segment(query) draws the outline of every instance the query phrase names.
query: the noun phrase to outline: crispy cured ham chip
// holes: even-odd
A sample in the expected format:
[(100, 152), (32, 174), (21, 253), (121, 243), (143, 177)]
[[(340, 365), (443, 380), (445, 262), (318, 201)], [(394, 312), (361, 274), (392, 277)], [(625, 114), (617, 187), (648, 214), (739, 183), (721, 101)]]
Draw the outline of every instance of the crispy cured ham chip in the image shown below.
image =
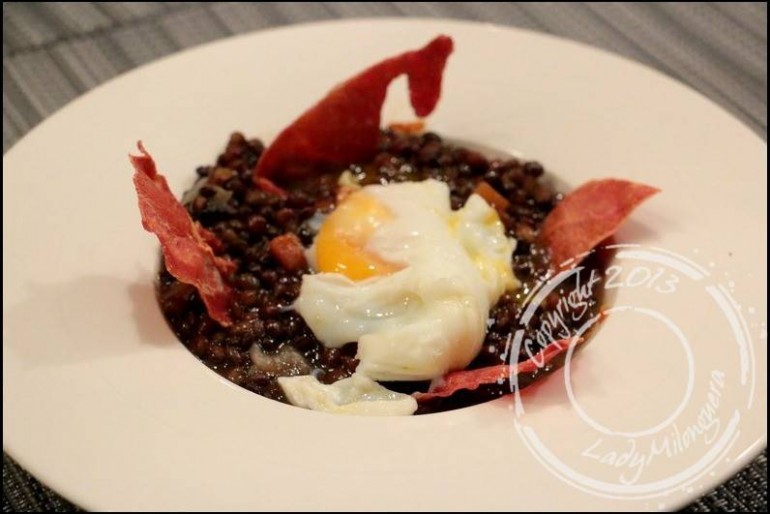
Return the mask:
[(602, 179), (587, 182), (565, 197), (546, 218), (541, 228), (538, 240), (539, 244), (550, 251), (552, 268), (556, 269), (575, 266), (586, 253), (615, 232), (637, 206), (660, 190), (654, 187), (625, 180), (615, 179)]
[(129, 155), (130, 159), (135, 171), (133, 179), (138, 198), (143, 227), (157, 236), (161, 244), (166, 266), (169, 272), (180, 281), (196, 287), (211, 317), (224, 326), (231, 325), (231, 320), (228, 311), (231, 300), (232, 291), (223, 278), (235, 270), (235, 264), (228, 259), (215, 256), (212, 247), (220, 244), (216, 236), (193, 221), (187, 211), (172, 193), (165, 178), (158, 173), (153, 159), (139, 141), (138, 146), (140, 156)]
[(253, 177), (256, 183), (261, 177), (280, 183), (294, 181), (325, 171), (329, 168), (367, 160), (374, 156), (377, 150), (380, 126), (380, 114), (389, 84), (400, 75), (407, 74), (409, 82), (410, 100), (416, 114), (422, 118), (431, 113), (437, 104), (440, 94), (443, 69), (453, 47), (452, 39), (440, 35), (421, 49), (404, 53), (376, 64), (336, 87), (321, 100), (280, 133), (275, 140), (265, 151), (258, 163)]
[[(521, 378), (527, 375), (533, 375), (545, 369), (556, 357), (569, 349), (570, 339), (564, 339), (553, 342), (525, 361), (520, 362), (513, 366), (503, 364), (470, 370), (459, 370), (447, 374), (433, 387), (427, 393), (414, 393), (413, 396), (420, 402), (443, 397), (448, 397), (460, 390), (474, 390), (483, 385), (499, 383), (510, 378), (512, 373)], [(577, 344), (583, 343), (580, 339)]]
[(256, 186), (263, 191), (277, 196), (281, 198), (285, 198), (288, 197), (288, 192), (282, 188), (276, 185), (275, 183), (268, 179), (263, 177), (256, 177), (255, 182)]

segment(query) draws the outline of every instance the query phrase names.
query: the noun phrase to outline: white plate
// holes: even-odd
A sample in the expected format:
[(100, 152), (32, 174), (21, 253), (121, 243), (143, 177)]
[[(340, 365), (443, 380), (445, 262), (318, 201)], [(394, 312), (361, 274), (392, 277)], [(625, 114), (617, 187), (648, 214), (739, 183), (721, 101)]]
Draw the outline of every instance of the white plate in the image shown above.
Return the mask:
[[(5, 450), (44, 482), (84, 508), (96, 510), (157, 509), (670, 509), (708, 491), (750, 461), (766, 444), (766, 145), (737, 121), (692, 90), (635, 63), (575, 43), (518, 30), (462, 22), (411, 20), (356, 20), (285, 28), (239, 37), (187, 51), (132, 72), (80, 98), (35, 129), (3, 157), (3, 442)], [(195, 166), (212, 161), (233, 129), (268, 140), (338, 81), (383, 57), (420, 46), (439, 32), (452, 35), (457, 45), (446, 75), (443, 100), (428, 125), (439, 133), (536, 158), (571, 185), (600, 176), (621, 176), (657, 185), (665, 192), (646, 204), (620, 234), (621, 241), (643, 243), (681, 254), (703, 267), (706, 283), (721, 284), (743, 305), (744, 318), (712, 313), (697, 287), (676, 289), (670, 315), (687, 338), (682, 347), (650, 316), (614, 315), (570, 371), (578, 403), (568, 401), (562, 371), (523, 397), (526, 413), (513, 412), (510, 399), (452, 412), (404, 419), (348, 418), (305, 411), (268, 400), (226, 382), (197, 361), (171, 334), (160, 313), (152, 290), (158, 250), (155, 238), (141, 230), (127, 154), (141, 137), (179, 194), (191, 183)], [(597, 423), (612, 431), (631, 432), (672, 414), (682, 404), (676, 423), (658, 427), (658, 449), (668, 440), (668, 455), (652, 457), (635, 483), (618, 448), (638, 443), (636, 454), (649, 456), (650, 440), (600, 434)], [(688, 419), (708, 401), (714, 402), (708, 436), (687, 431)], [(411, 119), (401, 84), (387, 105), (385, 119)], [(643, 298), (627, 287), (618, 293), (618, 306)], [(654, 263), (642, 254), (625, 258), (673, 267), (658, 251)], [(596, 423), (582, 422), (576, 404)], [(592, 454), (605, 457), (605, 464), (593, 466)], [(688, 369), (695, 375), (688, 400)]]

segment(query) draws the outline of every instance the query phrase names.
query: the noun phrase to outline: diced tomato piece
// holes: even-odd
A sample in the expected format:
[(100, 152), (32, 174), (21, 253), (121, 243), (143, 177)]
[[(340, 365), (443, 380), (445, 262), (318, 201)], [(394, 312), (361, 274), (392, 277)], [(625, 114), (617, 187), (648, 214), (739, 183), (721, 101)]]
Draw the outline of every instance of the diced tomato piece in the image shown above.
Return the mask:
[(307, 262), (302, 244), (298, 237), (292, 233), (288, 233), (274, 238), (269, 242), (269, 250), (271, 255), (286, 269), (290, 271), (302, 270), (307, 268)]

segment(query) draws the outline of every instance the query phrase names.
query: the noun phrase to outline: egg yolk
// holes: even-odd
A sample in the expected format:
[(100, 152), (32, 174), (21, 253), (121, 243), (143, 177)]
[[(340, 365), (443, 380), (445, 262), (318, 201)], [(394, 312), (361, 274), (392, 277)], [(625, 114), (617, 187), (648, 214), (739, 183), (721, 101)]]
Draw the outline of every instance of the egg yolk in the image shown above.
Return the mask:
[(367, 240), (380, 225), (394, 218), (391, 211), (364, 192), (357, 192), (350, 195), (328, 216), (321, 226), (315, 242), (317, 271), (342, 274), (355, 281), (363, 280), (371, 277), (388, 275), (402, 268), (386, 261), (366, 249)]

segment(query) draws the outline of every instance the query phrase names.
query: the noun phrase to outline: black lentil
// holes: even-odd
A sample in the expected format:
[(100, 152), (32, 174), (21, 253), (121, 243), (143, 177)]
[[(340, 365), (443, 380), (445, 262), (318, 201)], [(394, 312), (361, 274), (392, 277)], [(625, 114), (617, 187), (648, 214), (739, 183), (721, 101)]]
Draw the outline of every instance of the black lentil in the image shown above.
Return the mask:
[[(197, 167), (196, 172), (202, 182), (186, 206), (192, 217), (216, 235), (222, 244), (217, 253), (228, 256), (238, 265), (229, 282), (235, 292), (231, 313), (235, 323), (226, 329), (210, 319), (195, 289), (179, 282), (160, 266), (158, 295), (160, 306), (174, 332), (193, 354), (224, 377), (256, 393), (280, 401), (287, 401), (275, 378), (308, 369), (325, 384), (350, 376), (357, 366), (355, 342), (338, 349), (327, 349), (317, 340), (302, 318), (289, 308), (298, 295), (304, 270), (288, 271), (275, 262), (266, 248), (270, 239), (288, 232), (297, 234), (304, 245), (310, 245), (316, 233), (311, 220), (316, 213), (329, 213), (336, 204), (337, 174), (312, 178), (293, 186), (286, 199), (253, 188), (250, 175), (264, 148), (261, 141), (233, 133), (215, 165)], [(353, 163), (349, 168), (362, 185), (421, 180), (432, 178), (444, 181), (450, 186), (452, 208), (461, 208), (479, 181), (484, 180), (511, 202), (500, 216), (508, 235), (519, 240), (513, 258), (513, 270), (524, 286), (501, 297), (490, 313), (490, 326), (481, 351), (469, 369), (507, 362), (511, 335), (523, 310), (525, 294), (548, 275), (549, 257), (535, 244), (540, 225), (561, 198), (544, 179), (544, 167), (535, 161), (488, 159), (477, 151), (455, 147), (434, 133), (410, 134), (382, 131), (379, 154), (369, 163)], [(450, 398), (434, 400), (421, 404), (417, 414), (436, 412), (480, 403), (510, 392), (510, 386), (506, 383), (483, 386), (476, 390), (458, 392)], [(258, 367), (249, 353), (255, 349), (265, 356), (288, 355), (296, 365)], [(392, 389), (407, 392), (427, 389), (428, 382), (386, 383)], [(527, 330), (534, 330), (540, 318), (556, 307), (553, 297), (545, 299)], [(588, 303), (588, 315), (596, 315), (601, 309), (602, 291), (595, 291)], [(607, 257), (595, 256), (584, 264), (603, 276)]]

